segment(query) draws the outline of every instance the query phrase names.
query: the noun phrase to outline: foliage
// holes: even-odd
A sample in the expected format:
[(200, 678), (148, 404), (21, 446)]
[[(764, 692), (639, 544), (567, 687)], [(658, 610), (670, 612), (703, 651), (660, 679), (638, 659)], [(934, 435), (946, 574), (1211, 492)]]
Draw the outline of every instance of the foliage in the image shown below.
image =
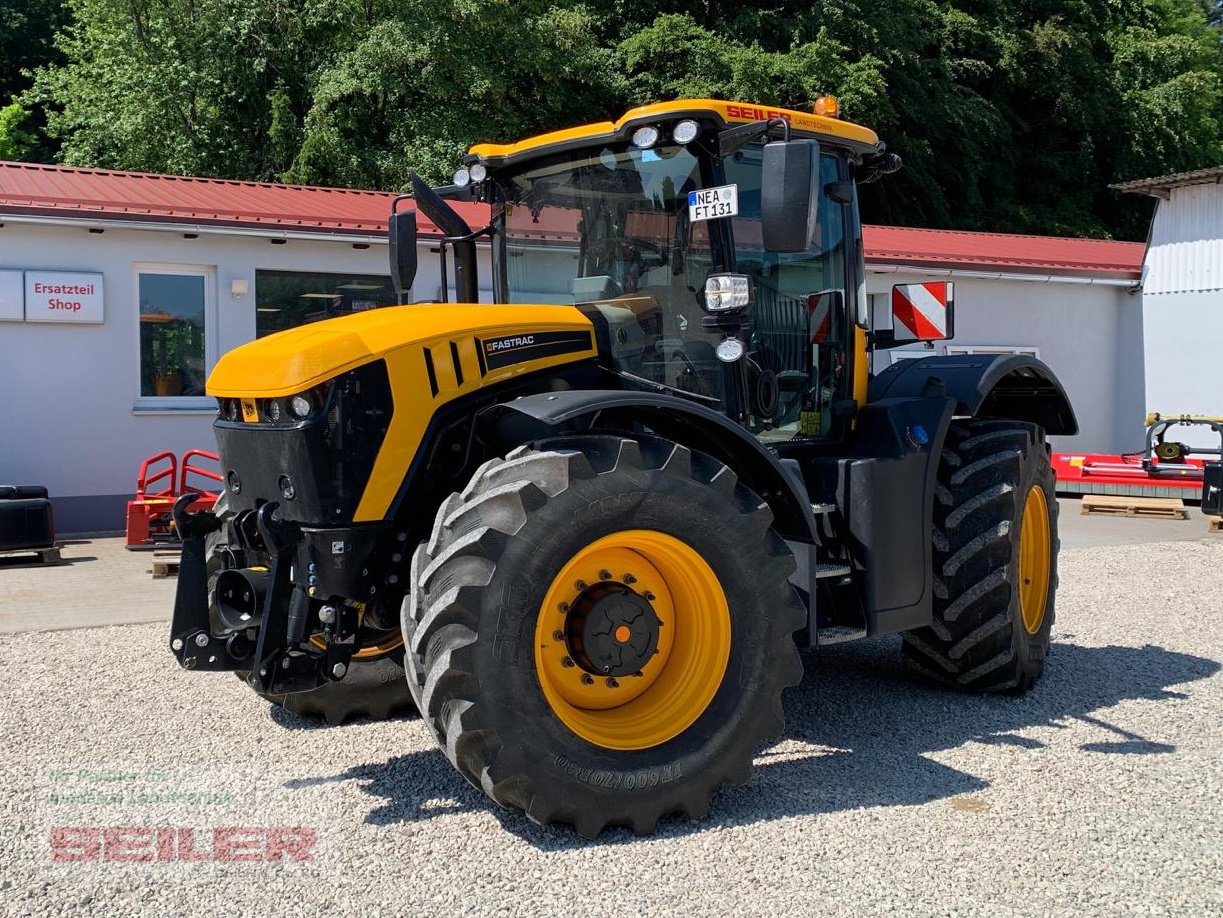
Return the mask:
[(400, 189), (407, 187), (413, 169), (434, 182), (446, 181), (466, 148), (475, 140), (505, 140), (610, 113), (606, 103), (619, 90), (610, 52), (597, 46), (593, 19), (583, 7), (547, 8), (504, 0), (458, 0), (441, 4), (428, 0), (406, 0), (322, 74), (306, 124), (300, 154), (289, 176), (294, 181)]
[(24, 126), (29, 117), (28, 113), (19, 102), (14, 101), (11, 105), (0, 107), (0, 160), (14, 161), (23, 159), (37, 141), (34, 133)]
[[(1217, 0), (776, 0), (706, 0), (698, 5), (678, 0), (377, 0), (63, 0), (72, 15), (55, 52), (43, 47), (36, 85), (22, 96), (28, 128), (60, 142), (63, 161), (124, 168), (400, 189), (413, 169), (442, 182), (472, 141), (508, 141), (534, 132), (615, 116), (632, 104), (680, 96), (722, 96), (804, 108), (823, 91), (839, 95), (846, 115), (875, 127), (908, 168), (865, 190), (864, 217), (875, 222), (1031, 232), (1143, 236), (1148, 210), (1145, 202), (1107, 190), (1109, 182), (1223, 163), (1223, 20)], [(60, 10), (59, 0), (0, 0), (0, 28), (24, 7)], [(35, 35), (32, 18), (15, 26)]]

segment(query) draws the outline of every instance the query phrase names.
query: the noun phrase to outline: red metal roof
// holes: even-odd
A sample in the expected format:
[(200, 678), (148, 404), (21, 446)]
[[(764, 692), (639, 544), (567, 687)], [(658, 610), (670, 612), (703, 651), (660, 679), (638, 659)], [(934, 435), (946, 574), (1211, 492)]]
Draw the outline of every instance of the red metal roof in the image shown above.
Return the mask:
[[(392, 193), (162, 175), (0, 161), (0, 213), (165, 223), (180, 226), (230, 226), (286, 232), (356, 234), (375, 236), (384, 235)], [(1143, 244), (1099, 240), (936, 230), (881, 226), (864, 227), (867, 264), (1131, 279), (1139, 280), (1144, 251)], [(454, 206), (472, 227), (484, 224), (487, 211), (483, 205), (458, 203)], [(421, 215), (419, 219), (422, 235), (439, 235), (435, 227)]]
[[(285, 231), (385, 235), (392, 193), (238, 181), (0, 161), (0, 213), (52, 216), (75, 216), (109, 220), (262, 228)], [(440, 235), (435, 227), (421, 214), (418, 227), (423, 234)], [(476, 205), (459, 205), (460, 212), (469, 208), (484, 211)]]
[(1032, 273), (1062, 276), (1102, 277), (1139, 280), (1145, 251), (1145, 244), (1107, 240), (956, 231), (880, 226), (865, 226), (864, 243), (867, 262), (874, 265), (908, 265), (982, 271), (993, 270), (1006, 273)]

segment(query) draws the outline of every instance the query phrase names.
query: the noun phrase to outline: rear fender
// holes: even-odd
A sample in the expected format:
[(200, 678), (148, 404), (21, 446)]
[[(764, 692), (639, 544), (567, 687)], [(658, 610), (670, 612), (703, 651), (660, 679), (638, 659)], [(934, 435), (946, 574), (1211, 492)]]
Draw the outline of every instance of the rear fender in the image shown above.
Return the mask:
[(1071, 435), (1078, 433), (1077, 419), (1063, 387), (1051, 369), (1037, 358), (1021, 355), (948, 355), (901, 361), (874, 377), (869, 386), (869, 401), (922, 396), (950, 397), (956, 400), (955, 415), (960, 416), (1011, 419), (1039, 424), (1048, 434)]

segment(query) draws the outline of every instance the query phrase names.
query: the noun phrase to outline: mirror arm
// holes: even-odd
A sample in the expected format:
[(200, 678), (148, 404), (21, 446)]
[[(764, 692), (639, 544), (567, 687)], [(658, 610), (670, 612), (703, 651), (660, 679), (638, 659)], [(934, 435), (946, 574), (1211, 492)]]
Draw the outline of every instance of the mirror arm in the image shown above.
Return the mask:
[(753, 122), (737, 125), (722, 131), (718, 135), (718, 158), (724, 158), (732, 154), (750, 142), (768, 134), (776, 127), (780, 125), (783, 131), (783, 140), (788, 142), (791, 138), (791, 125), (786, 119), (777, 118), (764, 121)]

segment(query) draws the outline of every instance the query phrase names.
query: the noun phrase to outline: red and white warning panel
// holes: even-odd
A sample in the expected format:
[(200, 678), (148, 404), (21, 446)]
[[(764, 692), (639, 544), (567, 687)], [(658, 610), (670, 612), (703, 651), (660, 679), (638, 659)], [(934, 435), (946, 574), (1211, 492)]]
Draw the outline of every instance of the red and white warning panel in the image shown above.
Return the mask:
[(827, 291), (809, 295), (807, 299), (808, 319), (811, 344), (820, 344), (825, 343), (829, 340), (831, 332), (832, 310), (834, 300), (840, 295), (838, 291)]
[(929, 341), (949, 338), (952, 334), (953, 296), (953, 282), (927, 282), (915, 284), (893, 285), (891, 303), (893, 319), (894, 341)]

